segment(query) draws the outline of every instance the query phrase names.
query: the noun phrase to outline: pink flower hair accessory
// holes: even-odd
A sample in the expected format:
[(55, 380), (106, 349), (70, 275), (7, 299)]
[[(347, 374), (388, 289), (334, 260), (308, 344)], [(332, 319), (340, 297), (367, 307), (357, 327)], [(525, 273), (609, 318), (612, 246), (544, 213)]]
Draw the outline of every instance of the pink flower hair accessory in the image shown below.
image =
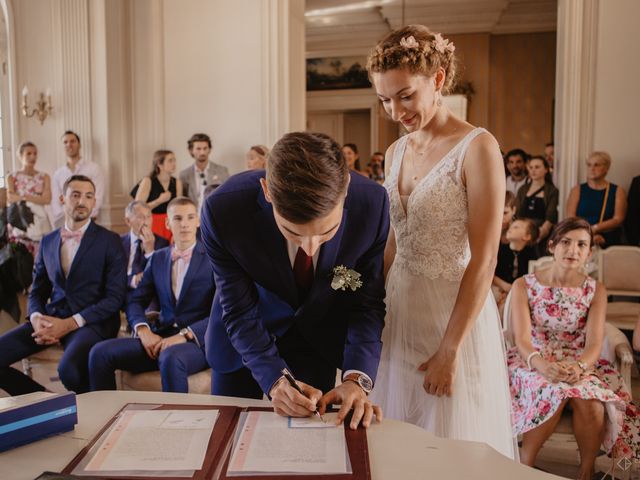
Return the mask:
[(403, 37), (400, 41), (400, 45), (404, 48), (407, 49), (417, 49), (419, 48), (419, 44), (412, 35), (407, 37)]
[[(433, 43), (435, 50), (442, 54), (448, 51), (452, 53), (456, 50), (454, 44), (447, 39), (444, 39), (440, 33), (436, 33), (434, 37)], [(412, 38), (414, 37), (409, 37)]]

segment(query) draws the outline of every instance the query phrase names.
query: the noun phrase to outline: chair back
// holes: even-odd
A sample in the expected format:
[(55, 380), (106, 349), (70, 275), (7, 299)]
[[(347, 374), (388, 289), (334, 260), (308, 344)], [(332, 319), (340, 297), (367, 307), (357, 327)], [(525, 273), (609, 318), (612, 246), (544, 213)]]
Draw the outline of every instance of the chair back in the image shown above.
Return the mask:
[(640, 297), (640, 247), (634, 246), (612, 246), (601, 251), (598, 260), (598, 278), (605, 286), (609, 295), (635, 296)]
[(544, 256), (534, 260), (530, 260), (528, 266), (528, 273), (533, 273), (536, 271), (546, 267), (550, 265), (554, 260), (553, 256)]

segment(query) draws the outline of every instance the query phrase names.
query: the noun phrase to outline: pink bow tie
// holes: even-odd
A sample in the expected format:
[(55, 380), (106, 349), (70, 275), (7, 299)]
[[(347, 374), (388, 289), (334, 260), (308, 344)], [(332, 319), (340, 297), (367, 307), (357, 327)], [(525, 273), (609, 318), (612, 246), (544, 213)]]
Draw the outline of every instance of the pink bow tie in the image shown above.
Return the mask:
[(181, 252), (174, 248), (171, 253), (171, 258), (173, 263), (174, 262), (178, 259), (182, 259), (185, 263), (189, 263), (192, 255), (193, 249), (188, 250), (184, 251)]
[(62, 229), (60, 233), (62, 241), (64, 242), (68, 240), (74, 240), (78, 242), (80, 242), (82, 238), (83, 234), (83, 232), (79, 230), (77, 231), (69, 231), (65, 228), (63, 229)]

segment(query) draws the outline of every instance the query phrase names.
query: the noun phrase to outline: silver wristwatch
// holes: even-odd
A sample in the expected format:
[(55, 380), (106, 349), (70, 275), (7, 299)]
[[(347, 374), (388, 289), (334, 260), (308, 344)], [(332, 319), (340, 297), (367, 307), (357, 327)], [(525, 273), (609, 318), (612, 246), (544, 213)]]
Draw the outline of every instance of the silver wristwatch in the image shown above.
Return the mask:
[(345, 382), (350, 381), (355, 383), (368, 395), (372, 391), (373, 385), (371, 379), (367, 376), (363, 374), (351, 374), (343, 380)]
[(187, 342), (190, 341), (189, 334), (190, 332), (188, 328), (183, 328), (179, 330), (179, 335), (183, 336), (187, 341)]

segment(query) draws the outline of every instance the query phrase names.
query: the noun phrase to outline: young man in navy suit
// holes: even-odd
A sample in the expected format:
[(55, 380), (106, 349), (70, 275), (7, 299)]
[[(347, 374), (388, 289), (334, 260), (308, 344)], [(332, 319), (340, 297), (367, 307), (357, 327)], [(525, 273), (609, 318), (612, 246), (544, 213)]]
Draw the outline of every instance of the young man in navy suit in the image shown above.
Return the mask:
[[(185, 197), (178, 197), (170, 202), (167, 209), (167, 227), (171, 230), (175, 243), (174, 247), (166, 247), (155, 252), (145, 269), (142, 279), (130, 296), (126, 310), (129, 323), (137, 338), (107, 340), (97, 345), (92, 349), (89, 360), (90, 377), (92, 390), (112, 390), (116, 388), (115, 370), (120, 369), (136, 373), (160, 370), (163, 391), (188, 393), (188, 376), (207, 368), (204, 348), (206, 328), (215, 289), (212, 269), (202, 244), (196, 240), (196, 232), (199, 226), (197, 208), (193, 201)], [(152, 299), (157, 297), (160, 305), (160, 316), (157, 325), (149, 325), (145, 317), (145, 310)]]
[(63, 227), (45, 236), (42, 240), (35, 266), (32, 287), (28, 301), (29, 321), (4, 334), (0, 339), (0, 387), (13, 396), (45, 389), (41, 385), (14, 369), (10, 365), (53, 344), (61, 343), (65, 349), (58, 367), (60, 380), (68, 390), (81, 393), (89, 391), (88, 358), (91, 347), (102, 340), (116, 336), (120, 325), (119, 313), (126, 296), (126, 260), (119, 235), (92, 222), (90, 216), (95, 204), (95, 186), (90, 178), (80, 175), (73, 175), (64, 183), (62, 198), (65, 223)]
[[(285, 135), (272, 149), (266, 171), (247, 172), (230, 178), (207, 199), (203, 211), (202, 237), (213, 266), (216, 280), (216, 294), (207, 332), (207, 358), (213, 369), (212, 390), (214, 394), (260, 398), (264, 392), (270, 396), (276, 412), (282, 415), (309, 416), (318, 408), (322, 411), (331, 403), (342, 404), (338, 417), (340, 423), (353, 407), (351, 427), (356, 428), (360, 421), (368, 427), (374, 414), (380, 419), (382, 413), (366, 399), (376, 375), (381, 349), (381, 336), (385, 312), (384, 300), (383, 255), (389, 227), (388, 198), (382, 187), (360, 175), (350, 175), (339, 146), (327, 135), (297, 132)], [(285, 379), (282, 372), (286, 368), (296, 377), (304, 395), (297, 392)], [(336, 387), (336, 367), (344, 372), (341, 384)]]
[(128, 204), (125, 210), (125, 222), (130, 228), (129, 232), (121, 236), (123, 246), (128, 258), (127, 279), (128, 288), (131, 290), (135, 289), (141, 280), (144, 269), (148, 261), (156, 250), (169, 246), (169, 242), (164, 238), (154, 234), (151, 230), (152, 216), (151, 210), (147, 204), (143, 202), (134, 200)]

